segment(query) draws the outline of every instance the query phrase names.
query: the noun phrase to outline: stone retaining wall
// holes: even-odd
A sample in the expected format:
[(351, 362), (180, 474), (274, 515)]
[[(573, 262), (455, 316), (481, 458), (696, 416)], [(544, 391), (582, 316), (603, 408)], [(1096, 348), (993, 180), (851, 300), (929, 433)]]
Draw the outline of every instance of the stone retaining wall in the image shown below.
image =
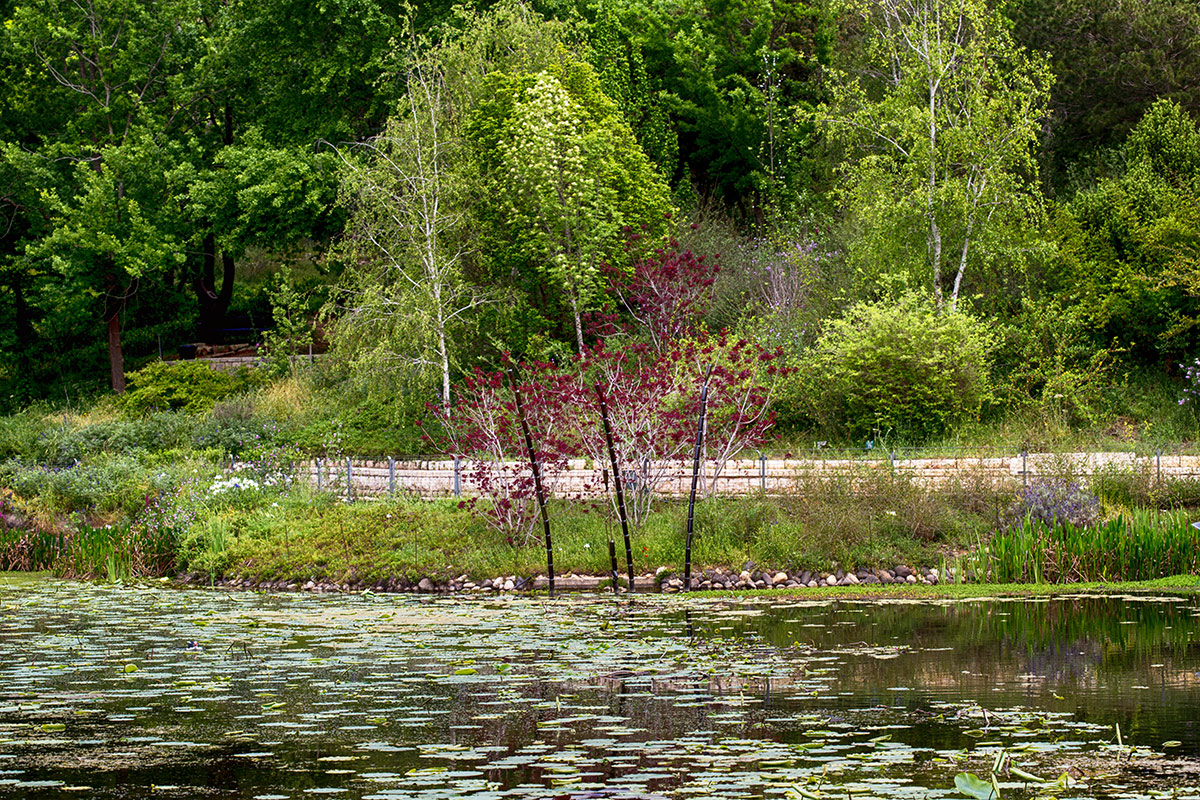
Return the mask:
[[(713, 461), (705, 465), (704, 487), (716, 479), (715, 494), (732, 495), (753, 493), (786, 494), (801, 492), (806, 481), (825, 478), (849, 479), (867, 475), (868, 470), (893, 471), (929, 488), (963, 484), (1019, 487), (1023, 480), (1068, 475), (1084, 480), (1102, 470), (1139, 471), (1166, 479), (1200, 479), (1200, 456), (1164, 455), (1139, 456), (1131, 453), (1089, 453), (1085, 454), (1030, 454), (1026, 456), (899, 459), (741, 459), (728, 461), (717, 476)], [(351, 498), (378, 497), (393, 491), (423, 498), (478, 495), (478, 487), (471, 481), (471, 463), (446, 460), (349, 460)], [(543, 478), (549, 490), (559, 496), (598, 496), (606, 493), (607, 472), (580, 458), (569, 462), (566, 469), (548, 472)], [(347, 459), (325, 459), (302, 464), (299, 479), (328, 491), (343, 494), (347, 492)], [(681, 460), (660, 464), (663, 477), (653, 491), (659, 497), (683, 497), (690, 491), (692, 462)]]

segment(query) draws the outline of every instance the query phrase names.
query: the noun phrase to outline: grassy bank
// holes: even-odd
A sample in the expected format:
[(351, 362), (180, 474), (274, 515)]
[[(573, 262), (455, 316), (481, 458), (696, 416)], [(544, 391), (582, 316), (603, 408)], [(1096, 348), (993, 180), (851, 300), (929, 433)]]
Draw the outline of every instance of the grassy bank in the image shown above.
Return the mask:
[[(377, 452), (399, 454), (393, 419), (357, 413), (367, 407), (340, 405), (313, 375), (268, 383), (246, 379), (234, 389), (179, 382), (210, 378), (205, 366), (182, 374), (167, 370), (154, 386), (157, 397), (207, 398), (197, 408), (151, 411), (132, 400), (108, 398), (83, 409), (33, 409), (0, 419), (0, 569), (51, 570), (61, 575), (120, 579), (187, 572), (205, 581), (228, 579), (369, 585), (383, 581), (533, 575), (545, 571), (545, 553), (539, 537), (515, 537), (491, 529), (479, 515), (450, 501), (421, 502), (399, 498), (352, 504), (292, 483), (295, 462), (316, 455), (334, 459)], [(833, 478), (797, 480), (793, 496), (703, 500), (697, 507), (694, 568), (813, 570), (953, 565), (969, 571), (973, 580), (1070, 580), (1131, 577), (1135, 563), (1144, 577), (1191, 569), (1186, 509), (1200, 507), (1200, 481), (1158, 477), (1153, 470), (1152, 414), (1144, 420), (1073, 431), (1023, 417), (960, 431), (963, 439), (926, 445), (930, 452), (1077, 444), (1088, 449), (1137, 449), (1148, 458), (1092, 477), (1086, 500), (1094, 504), (1094, 518), (1073, 521), (1069, 536), (1038, 528), (1013, 529), (1022, 514), (1041, 514), (1042, 523), (1079, 505), (1081, 497), (1062, 495), (1024, 499), (969, 472), (935, 492), (890, 471), (865, 469)], [(609, 572), (608, 541), (613, 536), (624, 573), (624, 545), (607, 504), (556, 500), (551, 505), (556, 571), (604, 575)], [(677, 501), (662, 501), (632, 538), (637, 573), (683, 570), (686, 507)], [(1092, 555), (1115, 549), (1135, 527), (1143, 549), (1126, 551), (1116, 571)], [(776, 443), (780, 452), (829, 453), (793, 431)], [(885, 452), (893, 444), (882, 439), (875, 452)], [(1072, 482), (1068, 459), (1061, 480)]]
[[(533, 575), (545, 572), (545, 552), (540, 540), (513, 542), (487, 527), (479, 517), (451, 501), (428, 502), (393, 500), (347, 505), (330, 496), (298, 491), (252, 509), (230, 508), (199, 521), (181, 542), (181, 568), (210, 578), (233, 577), (262, 581), (295, 580), (368, 585), (394, 577), (414, 582), (425, 576), (438, 581), (465, 574), (473, 580), (502, 575)], [(817, 569), (858, 566), (890, 566), (900, 563), (937, 564), (943, 550), (967, 545), (972, 529), (945, 531), (925, 539), (914, 537), (884, 512), (871, 522), (869, 510), (863, 512), (866, 524), (827, 518), (818, 524), (811, 510), (785, 500), (711, 499), (699, 504), (693, 557), (695, 567), (741, 568), (749, 562), (764, 568)], [(601, 575), (609, 573), (608, 536), (615, 536), (621, 569), (624, 573), (624, 547), (619, 529), (595, 506), (559, 501), (550, 505), (556, 572)], [(636, 571), (642, 573), (664, 568), (675, 573), (683, 568), (686, 506), (676, 503), (661, 505), (631, 538)]]

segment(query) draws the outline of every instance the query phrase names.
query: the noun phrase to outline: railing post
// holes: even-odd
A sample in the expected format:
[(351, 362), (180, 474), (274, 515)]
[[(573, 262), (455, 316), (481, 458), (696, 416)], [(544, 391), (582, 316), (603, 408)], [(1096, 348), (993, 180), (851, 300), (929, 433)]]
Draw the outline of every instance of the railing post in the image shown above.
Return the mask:
[(1028, 480), (1027, 457), (1027, 450), (1023, 449), (1020, 454), (1022, 459), (1022, 471), (1021, 469), (1023, 488), (1027, 487)]
[(350, 457), (347, 457), (346, 462), (346, 499), (347, 503), (351, 503), (353, 499), (352, 488), (352, 463)]
[(389, 456), (389, 495), (395, 495), (395, 461), (394, 457)]
[(459, 457), (455, 455), (453, 462), (453, 492), (455, 497), (457, 498), (461, 497), (461, 462)]
[(322, 473), (323, 469), (323, 460), (317, 457), (316, 461), (317, 483), (317, 492), (320, 493), (323, 489), (323, 477)]
[(760, 467), (760, 485), (761, 491), (765, 494), (767, 490), (767, 459), (766, 454), (760, 451), (759, 453)]

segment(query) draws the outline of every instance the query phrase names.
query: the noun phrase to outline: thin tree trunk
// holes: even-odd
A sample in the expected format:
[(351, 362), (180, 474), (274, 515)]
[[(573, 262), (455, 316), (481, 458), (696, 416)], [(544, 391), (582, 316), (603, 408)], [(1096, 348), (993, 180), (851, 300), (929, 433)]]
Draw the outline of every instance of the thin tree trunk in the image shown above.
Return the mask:
[(107, 322), (107, 335), (110, 364), (111, 384), (113, 391), (118, 394), (123, 394), (126, 388), (123, 355), (121, 341), (120, 315), (124, 302), (117, 302), (109, 310)]
[(571, 294), (571, 303), (577, 340), (578, 352), (583, 354), (584, 348), (584, 341), (582, 331), (581, 314), (580, 314), (578, 301), (573, 291)]
[(442, 403), (444, 408), (449, 408), (451, 402), (450, 387), (450, 374), (443, 308), (439, 298), (437, 308), (438, 344), (442, 375)]

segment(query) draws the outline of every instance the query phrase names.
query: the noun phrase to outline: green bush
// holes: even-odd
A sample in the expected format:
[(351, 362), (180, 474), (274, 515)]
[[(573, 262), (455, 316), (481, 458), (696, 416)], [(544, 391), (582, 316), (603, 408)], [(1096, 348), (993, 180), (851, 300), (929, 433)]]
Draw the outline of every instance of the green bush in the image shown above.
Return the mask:
[(830, 322), (815, 346), (802, 361), (797, 378), (801, 386), (793, 401), (803, 403), (809, 416), (829, 432), (854, 439), (890, 435), (910, 441), (921, 441), (942, 433), (955, 424), (977, 416), (990, 391), (989, 362), (992, 339), (981, 322), (965, 312), (938, 311), (930, 303), (912, 294), (893, 302), (861, 303), (851, 308), (841, 317)]
[(10, 416), (0, 417), (0, 460), (11, 458), (31, 459), (36, 457), (35, 452), (45, 427), (43, 414), (31, 408)]
[(218, 400), (243, 391), (256, 385), (261, 381), (256, 371), (244, 368), (232, 373), (216, 370), (199, 361), (164, 362), (158, 361), (128, 375), (128, 388), (122, 402), (128, 410), (137, 412), (175, 410), (197, 412), (210, 410)]

